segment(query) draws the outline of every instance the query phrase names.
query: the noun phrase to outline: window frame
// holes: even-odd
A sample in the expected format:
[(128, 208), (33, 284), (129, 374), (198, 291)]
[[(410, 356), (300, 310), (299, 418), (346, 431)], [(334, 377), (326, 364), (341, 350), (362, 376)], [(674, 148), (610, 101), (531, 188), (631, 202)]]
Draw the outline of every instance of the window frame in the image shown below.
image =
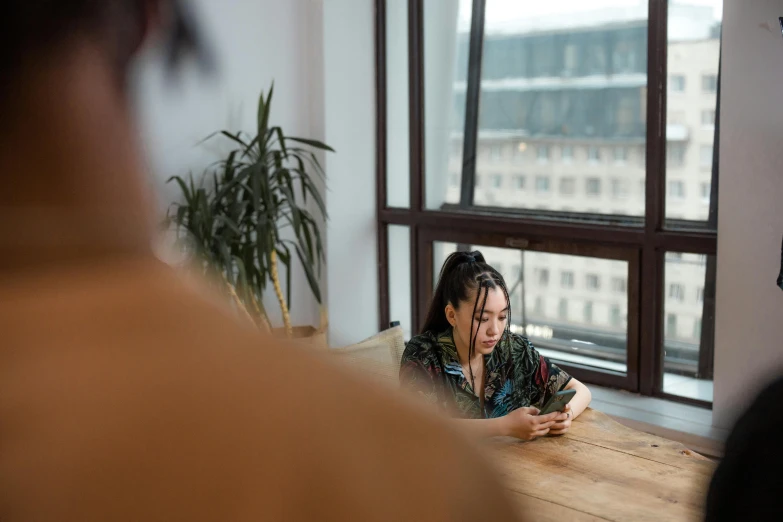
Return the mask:
[[(709, 217), (703, 222), (667, 219), (665, 210), (666, 184), (666, 124), (668, 0), (648, 0), (646, 105), (641, 104), (646, 113), (645, 188), (645, 216), (635, 217), (475, 206), (473, 200), (475, 179), (482, 50), (486, 0), (473, 0), (469, 45), (460, 203), (433, 210), (425, 207), (424, 144), (424, 0), (408, 0), (409, 135), (410, 199), (409, 208), (390, 207), (387, 203), (386, 54), (386, 0), (376, 0), (376, 200), (379, 294), (379, 327), (384, 330), (393, 318), (389, 318), (389, 274), (388, 225), (409, 226), (410, 238), (412, 331), (419, 331), (432, 290), (432, 242), (451, 241), (461, 245), (478, 244), (558, 253), (589, 252), (627, 260), (630, 264), (626, 282), (627, 293), (628, 371), (626, 376), (565, 365), (566, 369), (585, 382), (619, 387), (630, 391), (710, 408), (710, 403), (663, 392), (664, 297), (665, 253), (671, 251), (708, 255), (699, 367), (701, 375), (711, 378), (713, 365), (715, 256), (717, 249), (717, 211), (720, 104), (716, 103), (714, 154)], [(715, 98), (720, 101), (720, 59)], [(533, 181), (527, 190), (536, 189)]]

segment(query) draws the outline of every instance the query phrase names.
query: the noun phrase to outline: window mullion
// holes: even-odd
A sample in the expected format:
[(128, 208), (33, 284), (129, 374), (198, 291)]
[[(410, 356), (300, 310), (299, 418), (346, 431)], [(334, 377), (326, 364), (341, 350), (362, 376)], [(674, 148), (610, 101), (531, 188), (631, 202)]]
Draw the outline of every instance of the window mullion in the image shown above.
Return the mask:
[(463, 152), (462, 174), (460, 190), (460, 207), (464, 209), (472, 207), (474, 202), (476, 159), (479, 119), (479, 110), (481, 91), (481, 70), (486, 0), (473, 0), (468, 63), (467, 80)]

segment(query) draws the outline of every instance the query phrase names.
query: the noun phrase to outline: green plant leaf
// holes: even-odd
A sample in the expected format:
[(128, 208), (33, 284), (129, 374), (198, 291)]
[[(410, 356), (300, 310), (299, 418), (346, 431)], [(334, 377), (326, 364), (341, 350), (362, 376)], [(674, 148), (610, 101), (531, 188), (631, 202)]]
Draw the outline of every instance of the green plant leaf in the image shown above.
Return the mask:
[(235, 233), (238, 235), (242, 235), (238, 225), (228, 216), (224, 215), (215, 216), (216, 221), (223, 223)]
[(196, 143), (196, 146), (199, 146), (205, 143), (217, 135), (220, 134), (220, 131), (215, 131)]
[(174, 181), (179, 185), (182, 193), (188, 205), (192, 204), (192, 193), (191, 191), (183, 179), (179, 176), (173, 176), (167, 180), (167, 183)]
[(308, 225), (302, 226), (302, 230), (305, 240), (306, 251), (308, 263), (312, 264), (314, 263), (314, 259), (313, 244), (312, 239)]
[(242, 146), (245, 149), (247, 149), (248, 145), (245, 141), (241, 139), (240, 133), (233, 134), (224, 130), (219, 133)]
[(329, 146), (321, 142), (316, 140), (308, 139), (293, 137), (287, 137), (288, 140), (297, 142), (305, 144), (315, 148), (332, 152), (335, 152), (335, 150)]
[(287, 158), (288, 154), (286, 147), (285, 141), (285, 137), (281, 128), (279, 127), (275, 127), (271, 130), (278, 136), (278, 142), (281, 148), (284, 157)]
[(266, 143), (268, 139), (267, 135), (269, 116), (270, 115), (271, 101), (274, 88), (274, 84), (272, 82), (268, 95), (265, 100), (263, 89), (261, 92), (259, 97), (257, 121), (257, 136), (259, 140)]
[(305, 257), (301, 251), (299, 245), (295, 245), (296, 251), (303, 268), (310, 287), (317, 302), (321, 305), (321, 295), (319, 286), (318, 281), (313, 273), (312, 266), (306, 262)]
[(306, 203), (306, 195), (308, 191), (315, 200), (320, 212), (322, 216), (327, 217), (326, 207), (325, 202), (322, 197), (319, 190), (315, 186), (310, 178), (305, 174), (301, 174), (294, 177), (294, 179), (299, 179), (301, 183), (303, 194), (303, 199)]

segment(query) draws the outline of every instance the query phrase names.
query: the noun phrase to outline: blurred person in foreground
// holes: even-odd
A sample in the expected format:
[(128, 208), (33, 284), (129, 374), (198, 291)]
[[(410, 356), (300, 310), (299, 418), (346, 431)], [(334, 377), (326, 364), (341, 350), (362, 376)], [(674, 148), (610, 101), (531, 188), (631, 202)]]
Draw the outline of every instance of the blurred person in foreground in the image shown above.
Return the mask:
[(706, 522), (781, 520), (783, 492), (783, 479), (780, 474), (783, 469), (783, 457), (780, 450), (780, 435), (783, 431), (783, 418), (780, 413), (783, 400), (783, 377), (778, 377), (762, 390), (737, 420), (726, 441), (723, 457), (717, 467), (711, 481), (706, 501)]
[(134, 56), (154, 32), (171, 38), (172, 58), (195, 43), (171, 0), (12, 0), (1, 21), (2, 127), (0, 134), (0, 170), (4, 182), (0, 197), (0, 449), (0, 521), (293, 520), (510, 520), (513, 516), (500, 485), (471, 448), (437, 422), (373, 389), (364, 388), (341, 370), (253, 330), (153, 257), (150, 249), (152, 217), (144, 193), (143, 166), (126, 89), (126, 74)]

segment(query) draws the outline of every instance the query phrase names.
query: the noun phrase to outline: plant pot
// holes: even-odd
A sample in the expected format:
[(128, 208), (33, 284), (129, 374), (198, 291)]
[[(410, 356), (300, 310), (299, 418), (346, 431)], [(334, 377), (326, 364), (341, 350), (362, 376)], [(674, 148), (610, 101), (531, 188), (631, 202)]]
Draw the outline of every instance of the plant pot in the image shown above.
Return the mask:
[[(292, 341), (300, 344), (304, 344), (319, 349), (324, 349), (328, 348), (326, 335), (327, 331), (325, 325), (318, 328), (308, 325), (306, 326), (294, 326), (292, 329)], [(272, 334), (277, 337), (286, 338), (285, 328), (272, 328)]]

